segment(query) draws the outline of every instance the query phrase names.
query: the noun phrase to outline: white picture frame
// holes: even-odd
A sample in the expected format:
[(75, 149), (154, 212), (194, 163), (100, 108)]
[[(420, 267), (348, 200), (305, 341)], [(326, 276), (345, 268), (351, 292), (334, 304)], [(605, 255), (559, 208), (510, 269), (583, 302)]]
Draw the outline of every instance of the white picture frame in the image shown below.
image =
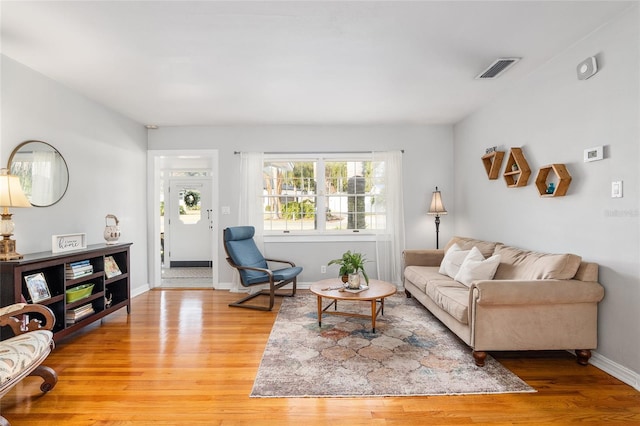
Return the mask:
[(24, 276), (25, 283), (29, 294), (33, 303), (37, 303), (51, 298), (51, 294), (46, 281), (44, 274), (41, 272), (38, 273)]
[(52, 253), (56, 253), (63, 252), (79, 250), (87, 248), (86, 239), (86, 233), (78, 233), (74, 234), (52, 235)]

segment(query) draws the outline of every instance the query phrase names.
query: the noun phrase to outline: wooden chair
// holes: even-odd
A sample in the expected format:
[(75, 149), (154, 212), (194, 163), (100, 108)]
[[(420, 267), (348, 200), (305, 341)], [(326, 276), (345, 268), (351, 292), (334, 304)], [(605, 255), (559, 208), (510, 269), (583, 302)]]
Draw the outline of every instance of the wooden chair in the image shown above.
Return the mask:
[[(246, 287), (269, 283), (269, 288), (251, 294), (229, 305), (229, 306), (271, 311), (274, 305), (275, 296), (294, 296), (296, 292), (297, 276), (302, 272), (302, 268), (297, 266), (291, 261), (264, 258), (262, 254), (257, 247), (254, 240), (255, 230), (254, 226), (239, 226), (224, 229), (223, 234), (224, 246), (227, 256), (228, 263), (239, 272), (241, 284)], [(269, 306), (264, 306), (244, 303), (261, 295), (269, 295)], [(290, 283), (294, 284), (291, 293), (285, 294), (279, 293), (275, 291)], [(287, 264), (289, 267), (273, 270), (268, 268), (268, 262)]]
[[(44, 380), (39, 389), (45, 393), (53, 389), (57, 382), (57, 375), (54, 370), (41, 364), (47, 357), (54, 347), (54, 343), (52, 330), (55, 323), (55, 317), (50, 309), (43, 305), (20, 303), (0, 308), (0, 325), (5, 333), (6, 325), (12, 330), (13, 336), (0, 341), (0, 399), (26, 376), (41, 376)], [(9, 422), (0, 415), (0, 426), (8, 426)]]

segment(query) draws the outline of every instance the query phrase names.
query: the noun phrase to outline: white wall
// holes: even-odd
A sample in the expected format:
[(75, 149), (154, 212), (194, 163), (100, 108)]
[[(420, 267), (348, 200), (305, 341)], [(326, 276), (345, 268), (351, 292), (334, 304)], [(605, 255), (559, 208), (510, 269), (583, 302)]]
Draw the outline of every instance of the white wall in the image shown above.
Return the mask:
[[(431, 194), (436, 185), (442, 190), (446, 205), (447, 201), (453, 202), (452, 126), (423, 126), (417, 125), (389, 126), (288, 126), (271, 126), (167, 127), (149, 132), (149, 150), (200, 149), (218, 149), (220, 169), (219, 205), (231, 207), (231, 215), (220, 215), (219, 232), (226, 227), (237, 225), (240, 157), (233, 151), (252, 151), (285, 152), (395, 150), (403, 149), (405, 215), (406, 223), (406, 246), (414, 248), (435, 248), (435, 227), (433, 218), (426, 215)], [(363, 250), (369, 259), (375, 259), (372, 243), (362, 243), (314, 242), (310, 243), (297, 243), (293, 249), (291, 244), (272, 243), (265, 246), (266, 256), (288, 258), (295, 251), (295, 263), (305, 268), (300, 278), (300, 282), (310, 282), (330, 276), (320, 274), (320, 266), (337, 257), (347, 249)], [(225, 283), (231, 282), (232, 272), (224, 259), (224, 248), (219, 247), (220, 282)], [(447, 240), (452, 234), (454, 215), (442, 217), (441, 239)]]
[[(618, 366), (621, 370), (628, 369), (629, 381), (639, 388), (640, 362), (640, 322), (637, 311), (640, 306), (639, 159), (639, 100), (640, 88), (638, 10), (637, 5), (633, 10), (584, 39), (529, 77), (520, 87), (455, 126), (455, 206), (457, 213), (456, 230), (459, 234), (494, 240), (534, 250), (554, 252), (572, 252), (600, 265), (600, 281), (607, 290), (599, 312), (599, 342), (597, 353)], [(507, 189), (503, 179), (489, 182), (480, 159), (486, 148), (496, 145), (506, 148), (521, 146), (533, 172), (528, 187)], [(538, 167), (552, 163), (565, 163), (573, 179), (566, 197), (539, 198), (534, 182)], [(577, 81), (576, 64), (593, 55), (597, 55), (600, 71), (589, 80)], [(583, 163), (583, 149), (605, 145), (605, 160), (591, 163)], [(615, 180), (624, 180), (624, 198), (611, 199), (611, 183)]]
[(146, 218), (146, 130), (142, 125), (81, 96), (61, 85), (5, 56), (1, 56), (2, 126), (0, 136), (0, 164), (5, 165), (13, 149), (24, 140), (41, 140), (49, 143), (59, 150), (67, 162), (70, 178), (67, 192), (60, 202), (50, 207), (19, 209), (12, 211), (16, 229), (17, 251), (24, 254), (51, 250), (51, 235), (86, 232), (88, 244), (105, 243), (103, 236), (106, 214), (114, 214), (119, 218), (122, 235), (120, 241), (133, 243), (131, 250), (131, 273), (132, 293), (143, 291), (147, 286)]

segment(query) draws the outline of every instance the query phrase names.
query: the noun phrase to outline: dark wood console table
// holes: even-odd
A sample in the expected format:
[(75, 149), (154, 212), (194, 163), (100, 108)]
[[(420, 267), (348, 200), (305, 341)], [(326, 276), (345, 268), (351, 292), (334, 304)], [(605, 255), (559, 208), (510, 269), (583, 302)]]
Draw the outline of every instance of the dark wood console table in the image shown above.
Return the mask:
[[(124, 307), (130, 312), (130, 243), (120, 243), (112, 245), (100, 244), (91, 245), (84, 249), (60, 253), (44, 252), (24, 255), (23, 259), (0, 262), (0, 307), (22, 302), (33, 303), (24, 277), (34, 277), (41, 273), (45, 280), (48, 289), (49, 297), (36, 303), (48, 306), (53, 312), (56, 318), (54, 329), (54, 339), (59, 339), (99, 319)], [(79, 300), (67, 300), (67, 291), (78, 289), (89, 284), (94, 284), (90, 294)], [(121, 273), (115, 275), (105, 273), (105, 258), (108, 264), (112, 259)], [(85, 266), (85, 274), (69, 272), (72, 265)]]

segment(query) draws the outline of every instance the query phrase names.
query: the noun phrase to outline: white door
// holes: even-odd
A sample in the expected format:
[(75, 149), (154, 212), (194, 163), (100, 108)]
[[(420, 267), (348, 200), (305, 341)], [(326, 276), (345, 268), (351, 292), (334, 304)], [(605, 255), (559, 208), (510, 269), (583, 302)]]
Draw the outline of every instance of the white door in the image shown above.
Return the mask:
[(178, 179), (169, 181), (168, 203), (165, 201), (165, 207), (170, 209), (169, 214), (164, 216), (168, 218), (168, 223), (165, 224), (165, 238), (168, 239), (169, 251), (165, 250), (165, 264), (171, 267), (182, 266), (212, 266), (212, 243), (213, 221), (211, 182), (205, 179), (195, 179), (191, 180)]

